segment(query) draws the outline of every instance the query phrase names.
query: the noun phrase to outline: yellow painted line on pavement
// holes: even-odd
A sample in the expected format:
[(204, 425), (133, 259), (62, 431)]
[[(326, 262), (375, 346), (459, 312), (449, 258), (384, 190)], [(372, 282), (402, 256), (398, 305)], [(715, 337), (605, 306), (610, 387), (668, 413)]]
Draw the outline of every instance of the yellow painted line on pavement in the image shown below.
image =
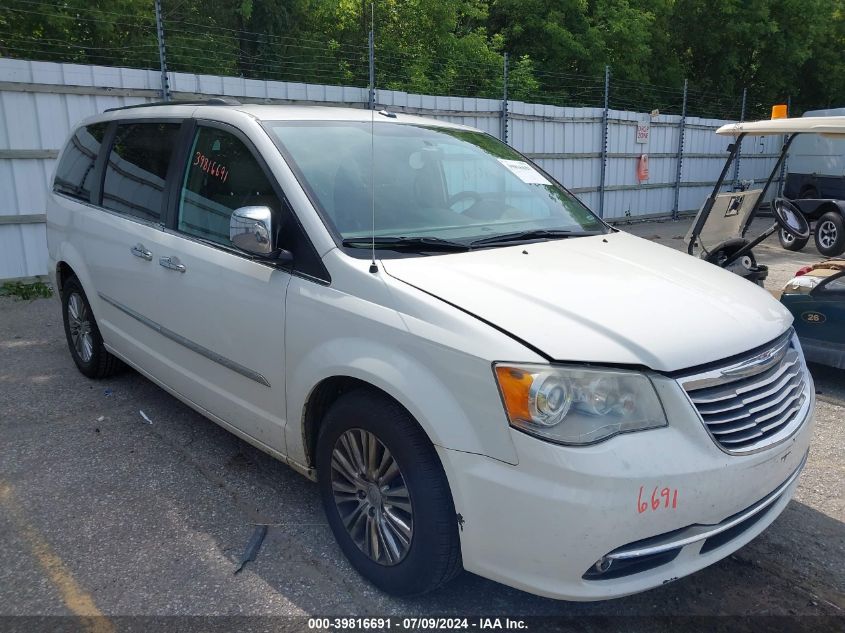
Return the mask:
[(70, 612), (80, 618), (84, 628), (90, 633), (114, 633), (115, 629), (113, 623), (100, 612), (91, 596), (80, 587), (67, 566), (38, 531), (28, 521), (23, 510), (14, 497), (12, 486), (0, 481), (0, 505), (8, 514), (27, 543), (32, 554), (53, 585), (59, 593), (63, 602)]

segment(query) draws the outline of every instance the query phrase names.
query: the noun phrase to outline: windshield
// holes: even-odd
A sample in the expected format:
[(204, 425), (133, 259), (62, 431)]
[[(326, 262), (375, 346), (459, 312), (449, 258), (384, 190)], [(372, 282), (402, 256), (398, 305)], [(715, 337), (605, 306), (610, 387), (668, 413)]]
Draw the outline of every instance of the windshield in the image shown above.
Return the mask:
[[(578, 200), (549, 179), (508, 146), (484, 133), (418, 125), (375, 122), (372, 135), (370, 122), (268, 122), (267, 125), (313, 200), (347, 246), (356, 246), (356, 238), (382, 237), (382, 244), (388, 238), (434, 238), (467, 244), (486, 237), (491, 244), (497, 235), (525, 234), (523, 239), (540, 239), (607, 232), (607, 227)], [(373, 233), (373, 190), (375, 201), (375, 229)], [(371, 169), (372, 151), (376, 159)]]

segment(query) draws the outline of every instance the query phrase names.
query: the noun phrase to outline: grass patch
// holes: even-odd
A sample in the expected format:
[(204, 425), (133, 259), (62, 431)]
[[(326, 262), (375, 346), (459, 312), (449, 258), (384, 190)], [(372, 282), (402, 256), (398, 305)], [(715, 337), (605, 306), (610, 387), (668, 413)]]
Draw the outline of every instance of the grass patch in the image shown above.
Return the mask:
[(48, 298), (53, 296), (53, 291), (50, 285), (39, 281), (34, 283), (12, 282), (4, 283), (0, 288), (0, 296), (7, 296), (15, 298), (17, 300), (32, 300), (40, 298)]

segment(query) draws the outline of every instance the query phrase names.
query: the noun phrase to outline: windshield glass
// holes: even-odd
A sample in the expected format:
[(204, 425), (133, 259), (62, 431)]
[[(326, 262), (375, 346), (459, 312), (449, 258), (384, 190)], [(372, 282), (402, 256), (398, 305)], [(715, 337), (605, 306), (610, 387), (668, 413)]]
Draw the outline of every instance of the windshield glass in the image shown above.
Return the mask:
[[(500, 235), (549, 231), (578, 235), (606, 232), (606, 227), (579, 200), (551, 181), (508, 146), (484, 133), (418, 125), (376, 122), (371, 135), (371, 122), (328, 122), (301, 121), (267, 123), (302, 184), (321, 209), (324, 217), (347, 243), (372, 236), (372, 190), (375, 194), (375, 237), (434, 238), (465, 243)], [(534, 240), (553, 236), (538, 234)], [(376, 159), (371, 169), (372, 148)]]

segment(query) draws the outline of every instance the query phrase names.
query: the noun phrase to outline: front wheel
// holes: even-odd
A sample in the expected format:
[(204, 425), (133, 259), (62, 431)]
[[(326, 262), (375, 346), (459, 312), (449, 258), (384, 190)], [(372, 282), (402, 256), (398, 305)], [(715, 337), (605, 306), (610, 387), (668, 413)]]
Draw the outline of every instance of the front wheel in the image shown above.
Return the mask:
[(815, 241), (818, 251), (822, 254), (829, 257), (835, 257), (841, 254), (845, 251), (845, 223), (841, 215), (835, 212), (827, 212), (817, 222), (815, 228)]
[(460, 571), (461, 565), (457, 518), (446, 476), (433, 445), (414, 419), (395, 401), (365, 388), (342, 395), (329, 410), (323, 420), (317, 442), (317, 463), (320, 493), (328, 522), (343, 552), (357, 571), (381, 590), (394, 595), (417, 595), (431, 591), (445, 584)]
[(781, 246), (786, 250), (791, 251), (800, 251), (805, 247), (809, 240), (809, 237), (803, 238), (797, 238), (791, 233), (782, 228), (778, 231), (778, 235)]

